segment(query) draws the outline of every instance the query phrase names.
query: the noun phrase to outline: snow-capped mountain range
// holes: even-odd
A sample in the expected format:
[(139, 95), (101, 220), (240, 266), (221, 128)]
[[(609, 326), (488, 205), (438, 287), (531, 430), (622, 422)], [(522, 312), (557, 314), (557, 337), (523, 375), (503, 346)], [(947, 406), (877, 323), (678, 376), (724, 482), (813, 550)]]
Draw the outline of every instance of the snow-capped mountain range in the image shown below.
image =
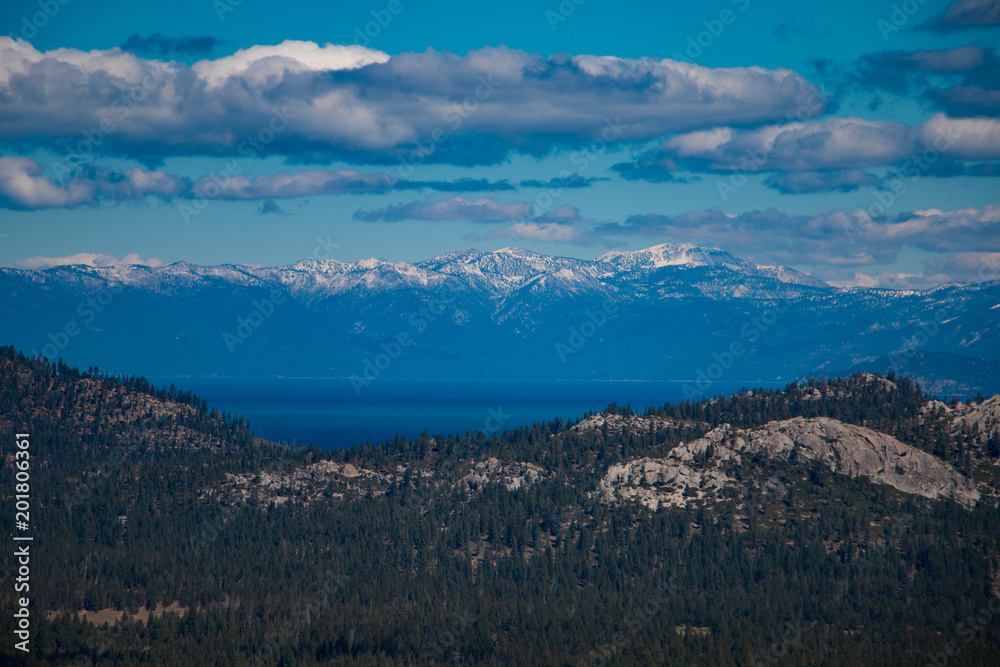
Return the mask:
[[(74, 275), (82, 280), (98, 278), (109, 284), (162, 291), (177, 287), (187, 288), (201, 281), (212, 280), (241, 285), (272, 282), (298, 296), (329, 296), (356, 289), (379, 291), (443, 287), (480, 290), (492, 298), (505, 297), (533, 283), (597, 288), (600, 284), (619, 285), (645, 280), (659, 269), (678, 270), (704, 268), (713, 269), (712, 280), (698, 282), (707, 296), (773, 296), (785, 286), (800, 286), (829, 290), (828, 285), (807, 275), (786, 267), (761, 266), (738, 258), (723, 250), (683, 244), (662, 244), (638, 251), (611, 251), (593, 260), (547, 256), (516, 248), (505, 248), (491, 252), (468, 249), (436, 257), (415, 264), (368, 259), (352, 262), (311, 259), (280, 267), (257, 267), (246, 265), (201, 266), (185, 262), (158, 267), (127, 265), (100, 268), (70, 267), (35, 272), (40, 279), (71, 280)], [(749, 280), (773, 281), (782, 285), (759, 285), (756, 291), (747, 290)]]
[(944, 286), (923, 292), (835, 288), (791, 268), (755, 265), (719, 249), (665, 243), (638, 251), (612, 251), (592, 260), (552, 257), (514, 248), (486, 252), (469, 249), (411, 264), (370, 259), (352, 262), (310, 259), (277, 268), (242, 265), (200, 266), (182, 262), (165, 266), (61, 267), (44, 270), (0, 269), (0, 341), (84, 367), (95, 364), (109, 371), (158, 375), (231, 375), (359, 376), (402, 335), (410, 344), (375, 373), (378, 377), (488, 377), (786, 381), (882, 359), (906, 361), (914, 352), (1000, 361), (1000, 282)]

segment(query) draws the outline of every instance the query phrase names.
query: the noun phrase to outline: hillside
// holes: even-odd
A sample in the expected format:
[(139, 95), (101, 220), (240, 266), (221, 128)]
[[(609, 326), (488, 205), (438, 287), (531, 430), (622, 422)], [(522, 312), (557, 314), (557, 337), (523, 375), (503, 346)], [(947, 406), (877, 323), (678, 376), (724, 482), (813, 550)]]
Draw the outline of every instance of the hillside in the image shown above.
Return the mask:
[[(384, 665), (434, 664), (643, 665), (843, 664), (924, 665), (955, 641), (948, 665), (996, 664), (1000, 624), (966, 619), (996, 608), (1000, 587), (1000, 396), (978, 403), (936, 403), (905, 378), (863, 375), (656, 408), (641, 414), (617, 405), (574, 421), (557, 420), (493, 435), (430, 435), (329, 452), (281, 447), (250, 437), (245, 423), (215, 412), (182, 390), (157, 390), (140, 378), (115, 378), (31, 360), (6, 347), (0, 355), (0, 439), (9, 444), (14, 432), (31, 431), (35, 545), (31, 571), (36, 664), (293, 664)], [(8, 445), (0, 489), (9, 502), (13, 480)], [(79, 614), (121, 620), (99, 628)], [(0, 562), (8, 582), (15, 562), (8, 553)], [(0, 602), (12, 607), (12, 586), (3, 585)]]
[(939, 396), (974, 396), (977, 392), (988, 395), (1000, 392), (1000, 363), (993, 361), (944, 352), (928, 352), (917, 348), (856, 364), (846, 371), (829, 373), (833, 377), (847, 377), (859, 372), (876, 372), (884, 374), (890, 372), (909, 377), (920, 384), (927, 392)]

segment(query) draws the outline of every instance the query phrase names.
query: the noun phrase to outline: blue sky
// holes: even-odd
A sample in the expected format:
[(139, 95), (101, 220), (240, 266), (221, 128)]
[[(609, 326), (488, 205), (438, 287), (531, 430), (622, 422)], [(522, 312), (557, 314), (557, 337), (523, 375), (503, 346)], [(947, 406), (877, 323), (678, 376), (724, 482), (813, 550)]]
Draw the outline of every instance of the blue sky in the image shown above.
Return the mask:
[(0, 6), (0, 170), (0, 264), (34, 269), (64, 263), (168, 262), (286, 264), (308, 257), (413, 261), (471, 246), (487, 250), (513, 245), (548, 254), (593, 257), (615, 247), (634, 249), (668, 241), (717, 246), (760, 263), (789, 265), (836, 284), (913, 287), (997, 277), (1000, 266), (1000, 3), (995, 0), (811, 3), (730, 0), (702, 3), (515, 2), (490, 4), (401, 0), (283, 6), (251, 0), (201, 0), (154, 4), (37, 0)]

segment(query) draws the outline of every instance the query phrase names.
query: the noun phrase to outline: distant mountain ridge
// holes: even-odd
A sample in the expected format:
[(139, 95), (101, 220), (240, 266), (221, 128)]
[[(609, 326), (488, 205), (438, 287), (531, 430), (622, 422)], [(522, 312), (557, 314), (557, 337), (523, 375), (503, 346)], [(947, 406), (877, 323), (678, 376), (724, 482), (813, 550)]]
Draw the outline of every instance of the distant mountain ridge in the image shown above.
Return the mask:
[[(206, 267), (184, 262), (164, 266), (60, 267), (44, 270), (0, 269), (0, 340), (74, 364), (153, 375), (187, 375), (352, 377), (367, 371), (377, 377), (446, 378), (667, 379), (697, 383), (696, 391), (706, 391), (707, 379), (733, 382), (788, 381), (854, 367), (857, 363), (916, 349), (1000, 362), (1000, 282), (945, 286), (923, 291), (836, 288), (790, 268), (757, 265), (719, 249), (682, 244), (663, 244), (636, 251), (612, 251), (592, 260), (548, 256), (510, 247), (491, 252), (468, 249), (413, 263), (369, 259), (352, 262), (311, 259), (280, 267), (225, 265)], [(400, 335), (410, 342), (388, 361), (378, 356)], [(959, 377), (954, 386), (976, 391), (978, 384)]]
[(536, 278), (545, 276), (568, 283), (627, 282), (645, 277), (663, 267), (725, 269), (737, 276), (771, 279), (780, 283), (830, 289), (829, 285), (787, 267), (760, 266), (737, 258), (718, 248), (703, 248), (687, 244), (663, 244), (637, 251), (612, 251), (592, 260), (545, 256), (516, 248), (504, 248), (490, 253), (469, 248), (416, 263), (382, 261), (374, 258), (348, 262), (331, 259), (311, 259), (280, 267), (260, 267), (228, 264), (205, 267), (183, 261), (158, 267), (123, 265), (109, 267), (63, 267), (36, 272), (39, 276), (53, 273), (63, 278), (75, 273), (99, 277), (114, 285), (138, 287), (157, 287), (171, 281), (181, 285), (200, 279), (216, 279), (238, 284), (249, 284), (253, 279), (277, 282), (294, 293), (331, 294), (361, 286), (371, 289), (392, 289), (402, 286), (433, 287), (451, 279), (463, 280), (467, 286), (481, 288), (495, 296), (506, 296)]

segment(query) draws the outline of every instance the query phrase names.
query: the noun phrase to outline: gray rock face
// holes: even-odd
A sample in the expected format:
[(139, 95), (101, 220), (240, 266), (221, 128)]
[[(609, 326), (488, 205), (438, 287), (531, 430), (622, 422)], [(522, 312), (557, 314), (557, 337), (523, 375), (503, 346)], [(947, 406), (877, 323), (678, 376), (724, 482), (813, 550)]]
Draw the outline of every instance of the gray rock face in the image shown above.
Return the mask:
[(470, 473), (461, 478), (458, 482), (458, 488), (467, 491), (480, 490), (490, 483), (502, 483), (506, 489), (512, 491), (539, 482), (551, 474), (535, 464), (523, 462), (516, 462), (504, 464), (497, 458), (492, 457), (483, 461), (476, 462)]
[(599, 493), (608, 501), (633, 499), (655, 511), (661, 506), (686, 506), (689, 500), (703, 498), (717, 490), (736, 482), (718, 468), (702, 470), (687, 465), (677, 458), (672, 453), (667, 459), (640, 458), (624, 464), (611, 466), (600, 483)]
[(702, 497), (712, 490), (736, 484), (718, 468), (728, 461), (741, 462), (743, 456), (757, 454), (773, 458), (819, 461), (835, 473), (866, 477), (874, 483), (887, 484), (901, 491), (930, 498), (949, 498), (966, 506), (973, 506), (981, 497), (973, 483), (947, 463), (932, 455), (905, 444), (888, 435), (828, 418), (801, 418), (772, 422), (761, 428), (749, 431), (734, 429), (727, 425), (712, 430), (702, 438), (674, 448), (665, 459), (640, 459), (611, 467), (600, 483), (600, 491), (607, 500), (635, 498), (652, 509), (664, 505), (684, 505), (690, 497)]
[(611, 414), (599, 413), (581, 421), (569, 430), (581, 433), (607, 428), (610, 433), (617, 433), (623, 431), (648, 431), (656, 429), (663, 429), (674, 428), (691, 423), (661, 417), (632, 415), (624, 416), (615, 413)]
[(1000, 394), (996, 394), (980, 403), (965, 404), (960, 402), (954, 409), (940, 401), (931, 401), (921, 410), (925, 414), (939, 409), (951, 418), (951, 430), (953, 434), (959, 432), (965, 428), (974, 433), (977, 441), (981, 444), (985, 443), (992, 437), (1000, 437)]

